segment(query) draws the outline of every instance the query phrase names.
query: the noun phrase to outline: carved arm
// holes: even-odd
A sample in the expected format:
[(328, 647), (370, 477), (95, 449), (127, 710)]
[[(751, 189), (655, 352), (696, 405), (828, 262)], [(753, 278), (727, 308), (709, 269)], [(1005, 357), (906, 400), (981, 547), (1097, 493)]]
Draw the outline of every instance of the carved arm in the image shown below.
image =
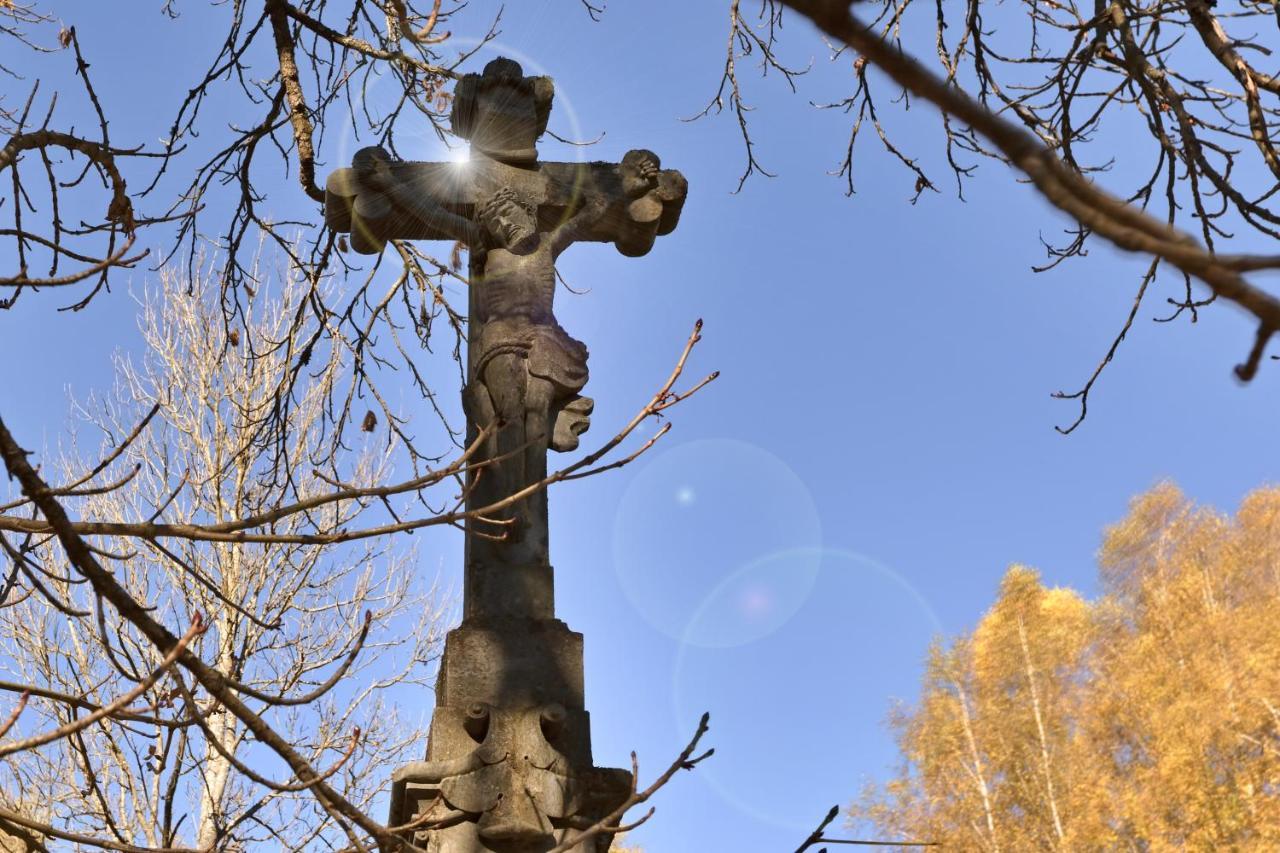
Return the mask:
[(327, 181), (326, 222), (334, 231), (350, 233), (352, 249), (363, 254), (380, 254), (388, 239), (454, 239), (476, 247), (483, 238), (483, 231), (466, 217), (447, 208), (441, 198), (456, 198), (459, 194), (458, 178), (440, 170), (449, 168), (449, 164), (407, 164), (394, 162), (386, 151), (376, 146), (356, 151), (351, 168), (336, 170)]
[(448, 210), (429, 194), (414, 191), (403, 184), (391, 179), (391, 175), (384, 165), (373, 176), (373, 182), (398, 210), (411, 216), (415, 222), (424, 224), (474, 248), (480, 247), (484, 238), (482, 228), (470, 219)]
[(553, 256), (557, 256), (574, 242), (588, 237), (606, 213), (608, 205), (605, 199), (597, 195), (590, 195), (583, 206), (566, 221), (559, 225), (550, 235), (551, 245)]

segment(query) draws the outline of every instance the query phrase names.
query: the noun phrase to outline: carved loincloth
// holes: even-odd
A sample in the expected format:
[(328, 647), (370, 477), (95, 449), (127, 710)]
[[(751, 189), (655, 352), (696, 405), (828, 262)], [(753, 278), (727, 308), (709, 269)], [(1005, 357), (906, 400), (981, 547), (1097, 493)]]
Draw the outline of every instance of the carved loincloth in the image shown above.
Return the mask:
[(588, 376), (587, 364), (588, 352), (586, 345), (573, 338), (558, 324), (532, 324), (522, 318), (491, 320), (481, 330), (478, 346), (477, 376), (483, 376), (486, 365), (496, 357), (507, 354), (516, 354), (525, 359), (528, 372), (532, 375), (550, 381), (559, 393), (566, 396), (576, 394), (585, 386)]

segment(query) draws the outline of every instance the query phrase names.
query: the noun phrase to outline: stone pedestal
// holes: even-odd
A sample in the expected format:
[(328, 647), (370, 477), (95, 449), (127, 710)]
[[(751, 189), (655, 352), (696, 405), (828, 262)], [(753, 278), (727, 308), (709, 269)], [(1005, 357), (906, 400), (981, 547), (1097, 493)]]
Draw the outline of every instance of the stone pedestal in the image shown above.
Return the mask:
[[(437, 704), (431, 724), (426, 760), (402, 767), (394, 774), (390, 826), (401, 826), (418, 821), (434, 827), (428, 831), (408, 827), (403, 833), (434, 853), (542, 853), (555, 847), (569, 832), (589, 826), (619, 806), (629, 792), (630, 772), (593, 766), (589, 721), (584, 702), (581, 635), (553, 617), (550, 566), (472, 568), (468, 571), (467, 610), (463, 623), (448, 634), (437, 684)], [(602, 853), (609, 847), (607, 835), (574, 849), (575, 853)], [(495, 583), (489, 596), (484, 593), (486, 577)]]

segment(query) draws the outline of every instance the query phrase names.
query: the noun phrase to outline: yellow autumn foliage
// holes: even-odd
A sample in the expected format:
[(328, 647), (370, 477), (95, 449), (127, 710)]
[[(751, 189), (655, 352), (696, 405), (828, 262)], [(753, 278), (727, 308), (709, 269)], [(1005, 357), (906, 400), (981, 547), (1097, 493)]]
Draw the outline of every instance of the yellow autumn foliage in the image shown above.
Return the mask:
[(1092, 603), (1069, 589), (1046, 588), (1034, 570), (1013, 565), (1003, 579), (995, 603), (969, 635), (930, 650), (919, 702), (889, 715), (903, 759), (899, 773), (885, 784), (868, 788), (850, 810), (851, 819), (872, 824), (881, 837), (939, 841), (948, 849), (969, 851), (1280, 850), (1280, 489), (1260, 489), (1246, 498), (1234, 519), (1194, 504), (1168, 483), (1132, 501), (1128, 517), (1107, 530), (1098, 560), (1104, 595)]

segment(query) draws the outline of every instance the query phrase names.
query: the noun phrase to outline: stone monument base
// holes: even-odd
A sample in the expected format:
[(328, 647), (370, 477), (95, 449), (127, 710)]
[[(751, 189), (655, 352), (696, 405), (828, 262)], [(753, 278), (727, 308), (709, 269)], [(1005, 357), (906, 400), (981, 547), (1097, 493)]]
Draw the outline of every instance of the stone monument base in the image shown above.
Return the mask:
[[(528, 618), (506, 615), (495, 618), (469, 618), (448, 634), (437, 684), (437, 705), (432, 718), (426, 760), (410, 763), (394, 773), (389, 825), (433, 853), (543, 853), (617, 809), (630, 793), (631, 773), (621, 769), (595, 768), (591, 753), (589, 717), (583, 703), (582, 636), (555, 618)], [(576, 853), (605, 853), (611, 839), (607, 833), (572, 849)]]

